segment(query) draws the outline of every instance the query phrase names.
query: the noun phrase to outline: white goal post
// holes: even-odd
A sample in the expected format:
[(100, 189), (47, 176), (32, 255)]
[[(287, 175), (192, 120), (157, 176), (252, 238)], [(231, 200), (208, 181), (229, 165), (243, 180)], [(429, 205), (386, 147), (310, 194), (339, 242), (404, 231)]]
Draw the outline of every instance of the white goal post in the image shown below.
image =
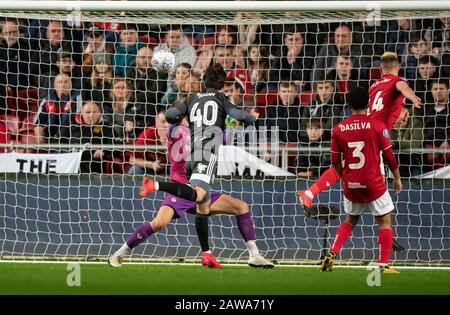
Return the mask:
[[(5, 135), (5, 142), (0, 141), (0, 155), (13, 150), (27, 155), (30, 171), (0, 173), (0, 259), (66, 260), (103, 260), (120, 247), (134, 228), (154, 217), (164, 198), (162, 192), (143, 200), (138, 197), (142, 174), (127, 174), (132, 167), (128, 153), (145, 149), (154, 160), (166, 154), (164, 143), (132, 144), (139, 135), (118, 137), (114, 132), (115, 120), (108, 120), (102, 103), (115, 105), (114, 86), (121, 76), (131, 96), (124, 104), (144, 104), (145, 111), (134, 114), (144, 121), (140, 132), (156, 123), (158, 110), (171, 104), (162, 100), (177, 94), (182, 88), (174, 73), (162, 79), (158, 76), (144, 80), (164, 82), (164, 90), (151, 90), (157, 96), (149, 102), (149, 85), (137, 85), (137, 53), (143, 46), (152, 52), (167, 43), (166, 34), (172, 25), (182, 25), (185, 44), (191, 46), (195, 59), (190, 67), (199, 79), (203, 70), (200, 58), (213, 62), (216, 47), (229, 45), (218, 43), (217, 34), (224, 29), (233, 41), (233, 70), (241, 69), (230, 78), (243, 95), (242, 107), (250, 105), (260, 111), (262, 125), (280, 127), (280, 143), (256, 143), (260, 147), (278, 147), (270, 156), (257, 155), (263, 160), (273, 162), (294, 176), (271, 177), (259, 169), (237, 166), (233, 176), (218, 176), (212, 189), (243, 199), (249, 204), (255, 225), (259, 249), (269, 258), (281, 264), (317, 262), (343, 217), (321, 218), (306, 216), (297, 199), (296, 192), (311, 185), (319, 174), (319, 167), (310, 173), (311, 166), (329, 153), (329, 141), (318, 146), (307, 144), (307, 120), (315, 115), (306, 111), (323, 101), (317, 91), (315, 69), (335, 76), (329, 104), (339, 106), (339, 113), (333, 112), (329, 120), (345, 118), (344, 90), (353, 83), (369, 85), (376, 78), (380, 52), (390, 49), (400, 54), (405, 75), (413, 87), (419, 89), (419, 65), (426, 56), (430, 63), (439, 62), (432, 79), (441, 84), (450, 77), (450, 45), (444, 38), (450, 31), (441, 20), (450, 19), (450, 1), (423, 1), (0, 1), (0, 28), (9, 22), (16, 23), (20, 30), (19, 48), (8, 47), (8, 32), (0, 33), (0, 91), (0, 124), (0, 136)], [(405, 191), (396, 199), (395, 236), (405, 250), (392, 254), (395, 265), (445, 266), (450, 264), (450, 222), (449, 179), (434, 178), (437, 165), (449, 168), (449, 148), (422, 145), (434, 127), (426, 113), (417, 117), (423, 129), (420, 145), (413, 146), (414, 136), (408, 140), (410, 145), (395, 148), (404, 172)], [(35, 143), (36, 131), (47, 103), (56, 101), (50, 97), (65, 51), (64, 45), (70, 49), (73, 67), (68, 76), (76, 96), (68, 102), (77, 105), (72, 114), (78, 114), (85, 103), (84, 94), (85, 84), (92, 84), (97, 60), (108, 63), (112, 77), (99, 102), (105, 123), (113, 130), (107, 142), (85, 144), (57, 141)], [(200, 252), (193, 216), (178, 219), (134, 250), (131, 259), (140, 260), (180, 261), (197, 259)], [(103, 150), (109, 154), (101, 173), (47, 174), (38, 160), (31, 161), (39, 149), (54, 153), (77, 151), (81, 145), (85, 151)], [(220, 261), (241, 262), (249, 257), (233, 216), (219, 215), (210, 218), (210, 242), (214, 253)], [(372, 216), (365, 214), (341, 253), (341, 263), (360, 264), (376, 260), (378, 230)], [(326, 48), (333, 44), (335, 29), (343, 23), (351, 30), (352, 43), (359, 52), (344, 56), (350, 77), (355, 69), (359, 76), (345, 81), (338, 75), (337, 56)], [(278, 94), (283, 82), (294, 91), (298, 112), (294, 124), (278, 109), (285, 104)], [(342, 186), (337, 183), (314, 199), (320, 205), (332, 205), (343, 213)], [(296, 61), (283, 64), (286, 34), (301, 33), (302, 49)], [(65, 37), (54, 51), (41, 43), (47, 41), (49, 21), (57, 21), (64, 26)], [(89, 35), (102, 33), (114, 51), (97, 57), (89, 49)], [(130, 53), (121, 42), (121, 28), (116, 25), (137, 26), (136, 51)], [(9, 56), (15, 50), (27, 52), (21, 69), (11, 67)], [(431, 78), (422, 89), (425, 105), (432, 108), (433, 94)], [(427, 45), (427, 52), (414, 55), (409, 44), (414, 41)], [(258, 49), (258, 61), (250, 61), (251, 47)], [(168, 167), (155, 176), (168, 180)], [(19, 85), (20, 75), (26, 76), (30, 86)], [(85, 74), (85, 60), (91, 60), (89, 74)], [(324, 134), (330, 131), (331, 124), (323, 123)], [(444, 39), (435, 36), (441, 25)], [(408, 27), (399, 26), (401, 20), (409, 20)], [(431, 171), (431, 179), (418, 178)], [(90, 85), (90, 95), (100, 89)], [(77, 123), (68, 119), (70, 129)], [(258, 63), (265, 57), (267, 64)]]

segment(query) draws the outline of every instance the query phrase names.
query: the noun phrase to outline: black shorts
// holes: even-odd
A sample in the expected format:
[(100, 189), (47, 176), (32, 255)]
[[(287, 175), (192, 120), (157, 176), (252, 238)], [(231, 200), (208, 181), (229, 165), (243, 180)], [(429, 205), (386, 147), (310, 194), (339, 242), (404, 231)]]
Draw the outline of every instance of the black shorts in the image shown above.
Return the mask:
[(187, 164), (187, 171), (190, 176), (190, 183), (194, 186), (204, 186), (201, 184), (206, 184), (209, 186), (213, 183), (215, 175), (217, 168), (217, 155), (211, 154), (209, 160), (203, 158), (199, 161), (189, 161)]

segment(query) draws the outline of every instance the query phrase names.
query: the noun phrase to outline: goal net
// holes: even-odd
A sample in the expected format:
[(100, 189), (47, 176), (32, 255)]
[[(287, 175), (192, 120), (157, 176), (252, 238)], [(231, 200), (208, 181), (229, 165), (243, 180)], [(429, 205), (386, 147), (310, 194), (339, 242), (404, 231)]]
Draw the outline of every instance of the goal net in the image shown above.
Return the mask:
[[(450, 129), (450, 3), (436, 1), (379, 3), (343, 1), (224, 1), (220, 2), (160, 1), (72, 1), (18, 1), (0, 4), (0, 228), (0, 259), (104, 259), (118, 249), (136, 227), (154, 218), (165, 196), (161, 192), (139, 199), (139, 189), (144, 175), (169, 180), (164, 110), (178, 98), (202, 87), (201, 77), (208, 65), (219, 62), (227, 72), (226, 92), (236, 105), (246, 110), (255, 109), (260, 115), (258, 123), (249, 129), (227, 116), (227, 143), (243, 151), (225, 149), (212, 190), (244, 200), (249, 204), (256, 230), (258, 248), (265, 256), (280, 263), (317, 262), (343, 218), (342, 187), (338, 182), (317, 196), (315, 203), (321, 205), (325, 215), (303, 212), (295, 192), (310, 186), (329, 165), (330, 132), (333, 125), (349, 115), (345, 100), (346, 91), (356, 85), (368, 87), (380, 77), (379, 59), (385, 50), (397, 53), (401, 62), (401, 74), (422, 100), (423, 108), (415, 111), (408, 102), (395, 125), (391, 137), (403, 177), (404, 191), (395, 198), (394, 235), (404, 249), (391, 255), (395, 264), (442, 265), (450, 263), (449, 139)], [(200, 250), (192, 215), (175, 220), (132, 251), (131, 259), (176, 261), (198, 259)], [(210, 217), (210, 242), (213, 253), (222, 261), (239, 262), (249, 258), (234, 215), (215, 215)], [(378, 229), (371, 214), (364, 214), (340, 256), (343, 263), (363, 263), (378, 259)], [(152, 54), (159, 50), (171, 50), (176, 56), (176, 70), (168, 74), (155, 72), (150, 63)]]

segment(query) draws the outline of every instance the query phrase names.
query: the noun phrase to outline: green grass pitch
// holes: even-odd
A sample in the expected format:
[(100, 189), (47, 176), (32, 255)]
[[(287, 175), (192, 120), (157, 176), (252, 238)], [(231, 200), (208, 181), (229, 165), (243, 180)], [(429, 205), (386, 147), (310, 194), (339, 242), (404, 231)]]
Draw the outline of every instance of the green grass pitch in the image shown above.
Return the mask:
[(435, 270), (401, 269), (399, 274), (381, 275), (381, 285), (371, 287), (367, 285), (366, 279), (370, 272), (364, 268), (347, 268), (337, 266), (332, 273), (321, 273), (318, 268), (306, 267), (277, 267), (273, 269), (254, 269), (244, 266), (225, 266), (220, 270), (190, 265), (126, 264), (121, 268), (112, 268), (106, 264), (80, 264), (80, 286), (67, 286), (66, 279), (73, 270), (68, 270), (67, 264), (21, 263), (0, 263), (0, 294), (162, 294), (166, 295), (179, 294), (250, 294), (254, 295), (259, 294), (374, 294), (450, 294), (450, 270)]

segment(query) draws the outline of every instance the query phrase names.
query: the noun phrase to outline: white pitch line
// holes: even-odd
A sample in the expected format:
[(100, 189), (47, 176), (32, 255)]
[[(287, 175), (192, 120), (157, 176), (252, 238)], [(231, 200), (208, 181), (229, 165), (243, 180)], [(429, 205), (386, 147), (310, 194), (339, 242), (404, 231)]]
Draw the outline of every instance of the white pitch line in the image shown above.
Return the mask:
[[(0, 263), (4, 263), (43, 264), (74, 264), (74, 263), (90, 265), (107, 265), (107, 262), (66, 261), (34, 261), (12, 260), (0, 260)], [(155, 265), (178, 266), (200, 266), (200, 263), (189, 263), (185, 262), (181, 263), (174, 263), (152, 262), (124, 262), (124, 265)], [(393, 268), (398, 269), (405, 269), (428, 270), (450, 270), (450, 267), (443, 267), (421, 266), (393, 266)], [(275, 265), (276, 268), (319, 268), (319, 265), (294, 265), (285, 264), (281, 265)], [(359, 266), (349, 265), (335, 265), (335, 268), (360, 269), (372, 269), (377, 267), (374, 265)], [(231, 266), (234, 267), (243, 267), (248, 268), (247, 264), (223, 264), (223, 267)]]

